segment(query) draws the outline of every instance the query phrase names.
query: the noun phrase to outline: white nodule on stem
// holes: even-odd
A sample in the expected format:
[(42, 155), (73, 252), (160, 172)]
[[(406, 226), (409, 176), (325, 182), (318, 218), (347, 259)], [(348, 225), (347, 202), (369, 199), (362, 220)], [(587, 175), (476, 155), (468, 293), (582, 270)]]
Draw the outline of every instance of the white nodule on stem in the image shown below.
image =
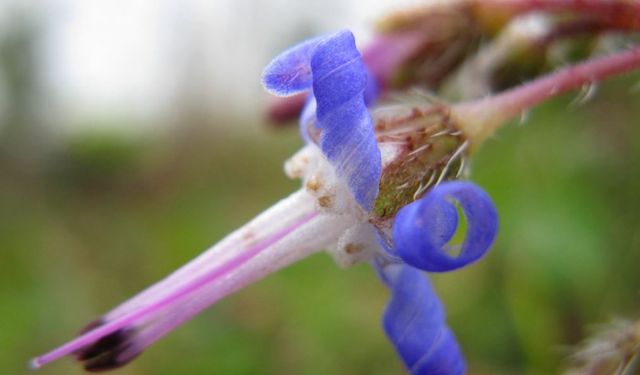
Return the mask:
[(378, 243), (374, 227), (370, 224), (366, 222), (361, 222), (351, 227), (341, 235), (336, 245), (327, 250), (339, 266), (346, 268), (362, 262), (369, 261), (373, 258), (375, 254), (382, 252)]
[(357, 221), (352, 215), (329, 215), (316, 213), (314, 198), (304, 191), (299, 191), (281, 201), (163, 280), (153, 285), (105, 315), (102, 324), (58, 348), (32, 360), (32, 367), (39, 367), (58, 358), (76, 352), (117, 331), (125, 329), (132, 331), (131, 344), (127, 349), (117, 353), (117, 360), (128, 361), (149, 345), (182, 323), (225, 296), (286, 266), (311, 254), (334, 244), (339, 236)]
[(284, 163), (284, 171), (287, 176), (292, 179), (302, 179), (306, 177), (308, 172), (312, 167), (312, 164), (316, 164), (316, 161), (319, 156), (317, 152), (320, 152), (317, 147), (307, 146), (297, 152)]
[(319, 148), (314, 144), (310, 143), (290, 158), (285, 164), (285, 171), (289, 177), (302, 179), (304, 188), (309, 194), (315, 198), (315, 207), (318, 212), (336, 215), (356, 215), (362, 220), (366, 220), (366, 214), (355, 201), (348, 186), (342, 179), (337, 176), (334, 168), (324, 156)]

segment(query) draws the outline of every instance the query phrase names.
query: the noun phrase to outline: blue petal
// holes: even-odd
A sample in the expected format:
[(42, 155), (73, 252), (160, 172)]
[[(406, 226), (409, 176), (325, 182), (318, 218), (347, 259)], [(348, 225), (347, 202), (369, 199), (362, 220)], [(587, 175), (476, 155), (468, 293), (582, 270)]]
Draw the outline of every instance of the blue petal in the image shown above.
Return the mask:
[(454, 204), (446, 200), (442, 200), (437, 202), (433, 202), (433, 209), (426, 225), (426, 229), (435, 246), (442, 249), (452, 238), (454, 236), (457, 229), (459, 220), (457, 210)]
[(440, 332), (439, 336), (430, 353), (424, 356), (415, 364), (411, 370), (411, 374), (420, 375), (447, 375), (464, 374), (466, 369), (464, 358), (456, 339), (451, 330), (445, 326)]
[(406, 265), (387, 265), (381, 272), (392, 293), (391, 299), (383, 316), (383, 327), (388, 337), (393, 344), (411, 374), (450, 375), (463, 374), (465, 370), (465, 363), (459, 347), (453, 335), (445, 323), (445, 314), (442, 305), (429, 282), (418, 270)]
[(269, 63), (263, 72), (262, 79), (263, 86), (272, 94), (280, 96), (290, 96), (310, 89), (312, 82), (312, 75), (310, 67), (311, 56), (317, 44), (327, 37), (323, 36), (311, 39), (303, 42), (290, 48), (279, 55)]
[(365, 93), (370, 81), (368, 72), (356, 47), (353, 35), (348, 30), (334, 34), (318, 44), (311, 58), (311, 67), (313, 78), (313, 93), (317, 103), (316, 118), (316, 127), (321, 130), (320, 148), (335, 168), (338, 175), (346, 180), (357, 202), (369, 212), (377, 195), (381, 171), (381, 158), (374, 132), (372, 120), (365, 103)]
[(366, 69), (367, 75), (367, 81), (364, 93), (364, 97), (365, 105), (369, 107), (374, 104), (378, 97), (379, 91), (378, 83), (373, 75), (369, 69)]
[[(311, 92), (306, 100), (300, 116), (299, 122), (300, 134), (306, 144), (312, 141), (308, 131), (310, 125), (313, 125), (316, 121), (316, 113), (317, 105), (315, 97)], [(376, 101), (378, 94), (378, 85), (369, 70), (367, 70), (368, 77), (364, 95), (365, 105), (368, 107)]]
[[(470, 182), (456, 181), (441, 184), (428, 193), (425, 197), (402, 208), (397, 214), (393, 229), (393, 240), (396, 253), (409, 265), (430, 272), (442, 272), (457, 269), (481, 258), (491, 246), (497, 233), (498, 222), (496, 209), (488, 195), (480, 188)], [(458, 215), (452, 201), (458, 201), (467, 219), (467, 231), (459, 256), (450, 255), (447, 243), (453, 235), (458, 224)]]
[(317, 104), (314, 95), (309, 95), (306, 100), (305, 104), (301, 112), (299, 123), (300, 134), (303, 139), (306, 143), (312, 142), (311, 138), (308, 131), (310, 125), (314, 124), (316, 120), (316, 112)]
[(364, 65), (362, 58), (355, 45), (353, 34), (348, 31), (342, 31), (328, 36), (315, 38), (292, 47), (274, 59), (265, 69), (263, 76), (263, 84), (267, 90), (277, 95), (287, 96), (313, 88), (300, 120), (301, 133), (305, 141), (309, 141), (308, 127), (312, 120), (321, 132), (319, 144), (324, 154), (334, 167), (338, 176), (345, 179), (356, 201), (367, 211), (371, 210), (377, 195), (381, 172), (381, 158), (374, 132), (372, 120), (367, 109), (367, 104), (372, 103), (377, 95), (377, 87), (375, 81)]

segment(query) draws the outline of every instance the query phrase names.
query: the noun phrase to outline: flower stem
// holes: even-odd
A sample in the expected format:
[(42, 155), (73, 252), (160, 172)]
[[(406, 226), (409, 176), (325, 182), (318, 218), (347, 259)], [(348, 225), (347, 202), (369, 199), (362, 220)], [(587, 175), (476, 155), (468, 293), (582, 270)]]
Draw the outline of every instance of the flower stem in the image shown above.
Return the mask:
[(220, 266), (225, 262), (241, 253), (248, 247), (265, 240), (275, 232), (293, 225), (315, 210), (313, 202), (304, 191), (298, 191), (277, 203), (241, 227), (224, 238), (189, 262), (173, 272), (164, 279), (152, 285), (107, 313), (104, 317), (108, 320), (114, 319), (131, 311), (136, 308), (171, 292), (203, 273)]
[[(352, 223), (347, 219), (318, 214), (314, 209), (313, 198), (304, 191), (300, 191), (285, 199), (224, 239), (176, 272), (120, 306), (102, 318), (99, 325), (65, 344), (31, 361), (31, 368), (38, 368), (65, 355), (82, 352), (88, 347), (90, 352), (96, 346), (100, 356), (109, 356), (109, 368), (124, 364), (139, 354), (144, 348), (221, 298), (261, 278), (332, 244), (338, 233), (342, 233)], [(104, 348), (100, 343), (104, 338), (124, 330), (132, 333), (127, 344)]]
[(455, 116), (461, 129), (467, 136), (474, 147), (480, 144), (497, 129), (523, 112), (546, 100), (571, 90), (594, 84), (601, 80), (640, 68), (640, 47), (636, 47), (607, 56), (592, 59), (582, 63), (559, 70), (525, 84), (495, 95), (455, 105), (452, 112)]

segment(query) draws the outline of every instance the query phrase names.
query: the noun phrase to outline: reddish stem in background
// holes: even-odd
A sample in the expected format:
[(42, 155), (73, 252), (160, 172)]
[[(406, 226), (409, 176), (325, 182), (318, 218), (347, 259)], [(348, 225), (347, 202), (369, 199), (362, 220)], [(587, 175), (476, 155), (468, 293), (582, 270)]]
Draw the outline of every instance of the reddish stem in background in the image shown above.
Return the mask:
[(516, 15), (533, 11), (546, 12), (571, 12), (575, 14), (586, 15), (591, 15), (602, 22), (622, 29), (631, 30), (640, 30), (640, 1), (636, 0), (628, 1), (630, 0), (474, 0), (472, 5), (475, 11), (490, 18), (501, 14), (509, 19)]
[(473, 143), (478, 144), (508, 121), (534, 106), (551, 98), (571, 90), (595, 83), (604, 79), (640, 68), (640, 47), (636, 47), (607, 56), (592, 59), (582, 63), (562, 69), (534, 80), (528, 83), (489, 97), (455, 105), (454, 112), (460, 119), (461, 126)]
[(536, 43), (541, 48), (545, 48), (557, 41), (560, 40), (582, 35), (596, 34), (609, 28), (609, 25), (589, 17), (588, 19), (581, 19), (569, 21), (556, 26), (547, 34)]
[(284, 98), (278, 97), (270, 99), (266, 107), (266, 115), (267, 119), (271, 124), (278, 125), (288, 125), (287, 122), (298, 117), (303, 107), (307, 97), (307, 93), (302, 93), (293, 96)]

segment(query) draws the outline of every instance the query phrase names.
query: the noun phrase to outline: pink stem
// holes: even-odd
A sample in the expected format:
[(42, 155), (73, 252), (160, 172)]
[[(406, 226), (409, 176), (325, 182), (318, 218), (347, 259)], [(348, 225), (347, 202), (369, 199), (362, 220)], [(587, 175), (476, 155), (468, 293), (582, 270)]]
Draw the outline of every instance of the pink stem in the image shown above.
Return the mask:
[(592, 59), (576, 65), (565, 68), (537, 79), (533, 81), (492, 96), (459, 104), (454, 107), (454, 112), (464, 124), (460, 124), (473, 142), (480, 142), (509, 120), (519, 115), (524, 111), (548, 99), (559, 95), (565, 92), (591, 84), (613, 76), (640, 68), (640, 47), (636, 47), (607, 56)]
[(622, 10), (626, 11), (636, 9), (640, 9), (640, 2), (636, 0), (478, 0), (487, 5), (498, 6), (504, 8), (509, 8), (523, 12), (528, 11), (577, 11), (601, 14), (614, 14)]
[(158, 311), (179, 302), (191, 294), (241, 266), (269, 247), (303, 226), (317, 216), (317, 212), (312, 212), (293, 224), (275, 233), (271, 236), (251, 247), (244, 252), (226, 262), (219, 267), (204, 274), (172, 293), (147, 305), (143, 306), (108, 323), (84, 334), (56, 349), (39, 357), (34, 358), (31, 362), (31, 368), (38, 368), (61, 357), (77, 351), (116, 331)]
[(506, 15), (510, 18), (515, 15), (536, 11), (570, 12), (574, 14), (593, 15), (598, 19), (625, 29), (631, 29), (640, 30), (640, 1), (636, 0), (473, 0), (472, 4), (481, 12), (490, 14), (496, 12), (500, 14)]

